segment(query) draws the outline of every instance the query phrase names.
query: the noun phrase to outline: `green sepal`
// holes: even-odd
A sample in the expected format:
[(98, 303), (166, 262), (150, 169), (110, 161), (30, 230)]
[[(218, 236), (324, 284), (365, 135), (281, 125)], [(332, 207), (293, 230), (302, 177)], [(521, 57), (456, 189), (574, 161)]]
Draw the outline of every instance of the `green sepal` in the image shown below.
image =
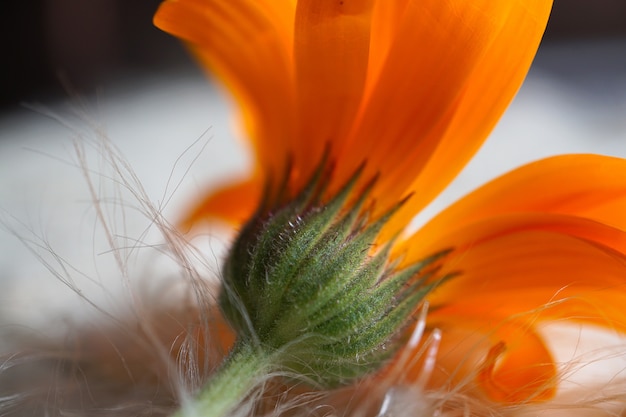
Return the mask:
[(393, 240), (377, 248), (377, 236), (404, 201), (398, 203), (379, 218), (372, 220), (364, 206), (375, 180), (370, 181), (358, 194), (354, 191), (363, 170), (358, 170), (333, 198), (325, 202), (324, 196), (327, 171), (321, 166), (302, 193), (280, 207), (265, 203), (254, 218), (243, 228), (226, 261), (223, 272), (223, 289), (219, 299), (220, 306), (242, 344), (259, 346), (264, 352), (272, 352), (277, 370), (298, 376), (321, 387), (332, 387), (352, 381), (376, 370), (401, 346), (403, 329), (411, 323), (415, 312), (425, 296), (441, 281), (436, 265), (447, 252), (442, 252), (401, 270), (396, 269), (397, 261), (389, 260)]

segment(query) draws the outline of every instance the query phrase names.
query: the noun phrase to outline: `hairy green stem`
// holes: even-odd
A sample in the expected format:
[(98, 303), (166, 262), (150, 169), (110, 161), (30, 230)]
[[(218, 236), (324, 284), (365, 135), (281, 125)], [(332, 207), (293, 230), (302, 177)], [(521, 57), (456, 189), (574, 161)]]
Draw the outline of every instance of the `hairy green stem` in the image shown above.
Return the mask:
[(188, 417), (192, 416), (213, 417), (223, 417), (228, 415), (238, 407), (254, 389), (261, 377), (271, 371), (272, 360), (270, 355), (262, 349), (244, 342), (236, 345), (229, 356), (215, 375), (212, 376), (208, 383), (200, 392), (196, 400), (189, 404), (185, 404), (182, 409), (173, 417)]

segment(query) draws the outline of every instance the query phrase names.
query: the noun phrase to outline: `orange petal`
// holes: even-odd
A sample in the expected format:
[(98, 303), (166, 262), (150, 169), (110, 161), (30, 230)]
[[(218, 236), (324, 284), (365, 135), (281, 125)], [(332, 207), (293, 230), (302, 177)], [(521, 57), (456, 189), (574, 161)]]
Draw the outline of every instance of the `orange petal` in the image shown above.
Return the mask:
[(234, 95), (243, 111), (244, 120), (261, 166), (274, 171), (274, 175), (283, 174), (289, 148), (294, 137), (293, 70), (291, 62), (295, 2), (287, 0), (278, 2), (267, 0), (170, 0), (161, 4), (154, 20), (158, 27), (185, 40), (203, 63), (224, 82)]
[[(522, 323), (501, 320), (495, 317), (489, 322), (487, 316), (475, 317), (462, 316), (454, 318), (449, 316), (446, 323), (431, 321), (430, 327), (436, 327), (443, 331), (437, 357), (436, 366), (429, 382), (430, 387), (452, 386), (458, 389), (484, 395), (493, 401), (515, 404), (532, 401), (544, 401), (553, 397), (556, 391), (556, 383), (557, 369), (551, 354), (537, 334)], [(418, 363), (416, 367), (408, 370), (408, 379), (417, 377), (421, 370)]]
[(495, 217), (456, 229), (434, 244), (440, 247), (455, 243), (457, 249), (446, 258), (442, 273), (456, 271), (460, 274), (449, 280), (429, 295), (430, 311), (427, 325), (442, 329), (443, 335), (438, 362), (441, 367), (433, 382), (440, 385), (447, 382), (462, 383), (468, 375), (476, 375), (482, 390), (493, 400), (516, 403), (530, 399), (537, 400), (547, 399), (554, 393), (556, 369), (548, 351), (534, 330), (543, 323), (564, 320), (597, 325), (626, 332), (626, 246), (626, 232), (591, 220), (565, 215), (533, 213), (519, 213)]
[(461, 0), (449, 1), (428, 0), (410, 3), (403, 14), (403, 21), (389, 23), (398, 27), (395, 38), (377, 83), (367, 92), (358, 123), (340, 159), (357, 163), (366, 159), (372, 172), (381, 171), (381, 181), (376, 196), (383, 209), (413, 190), (417, 193), (394, 219), (399, 225), (406, 224), (412, 216), (436, 195), (458, 172), (484, 140), (518, 89), (527, 71), (543, 32), (552, 3), (544, 0), (520, 0), (501, 2), (488, 0), (474, 1)]
[(225, 221), (234, 225), (241, 225), (251, 218), (261, 199), (262, 186), (258, 177), (254, 177), (243, 181), (230, 184), (221, 188), (205, 197), (201, 202), (189, 210), (187, 215), (182, 220), (180, 224), (183, 229), (188, 229), (195, 225), (204, 221), (217, 219)]
[(544, 401), (553, 397), (556, 392), (556, 381), (557, 371), (555, 362), (540, 336), (526, 328), (509, 325), (498, 329), (497, 337), (504, 341), (495, 345), (489, 350), (478, 376), (478, 381), (490, 399), (502, 402), (517, 403), (532, 401)]
[(626, 174), (626, 160), (612, 157), (595, 155), (564, 155), (545, 159), (526, 165), (504, 175), (481, 187), (443, 211), (403, 244), (407, 254), (407, 259), (418, 259), (426, 254), (422, 251), (440, 239), (443, 234), (454, 234), (456, 230), (477, 222), (503, 214), (518, 213), (548, 213), (572, 215), (586, 217), (626, 231)]
[(370, 56), (366, 84), (366, 89), (371, 90), (375, 85), (385, 64), (390, 50), (393, 44), (397, 42), (398, 30), (397, 22), (402, 22), (408, 5), (411, 0), (396, 0), (394, 1), (377, 1), (374, 6), (371, 29), (370, 50)]
[[(533, 229), (531, 224), (518, 228), (508, 228), (512, 223), (491, 227), (469, 229), (459, 233), (460, 240), (470, 244), (461, 246), (446, 260), (445, 269), (459, 271), (460, 275), (450, 280), (433, 292), (430, 297), (433, 318), (440, 315), (469, 316), (492, 315), (507, 317), (531, 313), (526, 319), (531, 324), (539, 321), (564, 319), (595, 324), (626, 331), (626, 312), (623, 308), (626, 302), (626, 256), (613, 248), (581, 237), (585, 235), (625, 248), (626, 234), (618, 230), (594, 230), (593, 224), (574, 224), (570, 230), (581, 229), (570, 235), (561, 225), (555, 229)], [(602, 229), (607, 226), (595, 224)]]
[(494, 3), (506, 3), (508, 11), (502, 10), (502, 15), (497, 16), (503, 19), (502, 25), (497, 28), (485, 52), (466, 81), (452, 119), (435, 152), (410, 189), (415, 190), (421, 202), (416, 201), (409, 204), (415, 212), (429, 202), (443, 190), (465, 165), (480, 147), (512, 100), (525, 78), (543, 34), (552, 6), (552, 0), (519, 0), (503, 2), (483, 1), (491, 7), (496, 7)]
[(368, 64), (371, 16), (374, 0), (298, 0), (296, 12), (294, 50), (296, 70), (297, 97), (299, 105), (299, 142), (295, 152), (295, 168), (301, 171), (302, 180), (306, 180), (318, 164), (327, 145), (342, 141), (351, 125), (362, 95)]
[[(472, 250), (478, 245), (503, 236), (526, 232), (541, 231), (561, 234), (584, 240), (603, 247), (607, 251), (614, 251), (626, 255), (626, 232), (599, 222), (585, 218), (568, 215), (547, 213), (522, 212), (498, 215), (460, 227), (451, 227), (440, 235), (427, 241), (423, 239), (423, 244), (418, 247), (406, 247), (407, 241), (401, 244), (408, 250), (403, 254), (405, 263), (420, 259), (442, 248), (454, 248), (459, 253)], [(420, 232), (408, 240), (416, 244), (419, 240)], [(399, 255), (403, 249), (397, 249)]]

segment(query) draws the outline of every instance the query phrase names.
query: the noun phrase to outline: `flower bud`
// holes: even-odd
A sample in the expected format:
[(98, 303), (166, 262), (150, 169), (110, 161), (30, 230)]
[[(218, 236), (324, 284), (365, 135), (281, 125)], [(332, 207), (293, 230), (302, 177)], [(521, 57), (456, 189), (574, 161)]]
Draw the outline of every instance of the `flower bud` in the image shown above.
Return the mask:
[(252, 345), (265, 352), (276, 352), (274, 359), (276, 368), (324, 388), (338, 386), (377, 370), (401, 345), (401, 330), (413, 320), (413, 315), (425, 295), (443, 279), (437, 276), (435, 263), (446, 251), (404, 269), (397, 270), (389, 255), (392, 242), (380, 244), (376, 240), (378, 233), (402, 202), (378, 219), (371, 221), (364, 206), (370, 187), (353, 196), (361, 170), (327, 203), (322, 200), (325, 173), (320, 169), (301, 194), (278, 209), (262, 208), (240, 233), (227, 258), (223, 272), (223, 288), (219, 300), (221, 308), (238, 335), (240, 343)]

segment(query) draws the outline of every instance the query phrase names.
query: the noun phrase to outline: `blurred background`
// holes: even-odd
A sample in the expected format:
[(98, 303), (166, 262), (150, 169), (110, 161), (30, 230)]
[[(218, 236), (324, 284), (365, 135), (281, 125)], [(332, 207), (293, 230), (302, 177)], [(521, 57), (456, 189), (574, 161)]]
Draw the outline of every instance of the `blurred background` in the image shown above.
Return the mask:
[[(68, 90), (88, 94), (116, 79), (171, 71), (191, 64), (189, 59), (176, 40), (152, 26), (152, 16), (161, 0), (25, 0), (7, 2), (3, 6), (3, 23), (0, 27), (4, 63), (0, 66), (1, 76), (0, 111), (15, 108), (20, 102), (43, 99), (51, 95), (67, 96)], [(553, 14), (545, 39), (545, 44), (576, 40), (614, 39), (626, 36), (626, 0), (556, 0)]]

